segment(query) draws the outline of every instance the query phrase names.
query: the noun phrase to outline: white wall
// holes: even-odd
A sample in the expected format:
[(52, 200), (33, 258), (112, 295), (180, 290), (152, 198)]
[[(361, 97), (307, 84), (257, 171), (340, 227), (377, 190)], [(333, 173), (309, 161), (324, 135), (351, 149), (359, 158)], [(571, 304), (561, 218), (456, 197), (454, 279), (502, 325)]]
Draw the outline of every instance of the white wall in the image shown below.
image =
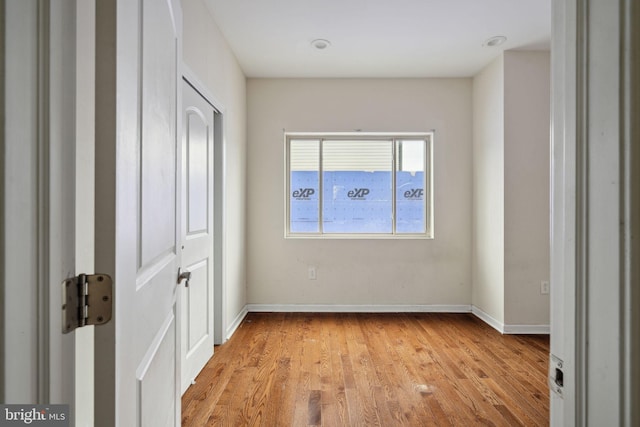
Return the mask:
[(550, 245), (549, 239), (550, 57), (548, 52), (522, 51), (506, 51), (478, 74), (473, 81), (474, 142), (473, 147), (473, 304), (494, 326), (503, 331), (523, 330), (522, 326), (542, 327), (537, 332), (548, 330), (549, 320), (549, 295), (541, 295), (540, 282), (549, 280), (549, 265)]
[[(539, 124), (548, 111), (542, 113), (544, 79), (538, 77), (544, 54), (537, 52), (512, 52), (500, 57), (473, 79), (251, 79), (246, 82), (242, 71), (202, 0), (183, 0), (185, 63), (225, 107), (226, 237), (226, 323), (230, 325), (246, 304), (411, 305), (474, 305), (502, 324), (548, 324), (548, 299), (539, 295), (540, 280), (548, 279), (548, 214), (538, 215), (541, 208), (548, 213), (548, 150), (534, 150), (538, 157), (520, 156), (521, 150), (535, 147), (530, 142), (548, 140), (548, 129)], [(284, 131), (421, 131), (435, 129), (435, 240), (284, 240)], [(318, 280), (307, 280), (307, 267), (317, 266)], [(511, 182), (524, 170), (524, 186)], [(526, 127), (526, 140), (519, 135), (522, 124)], [(523, 203), (524, 189), (533, 196)], [(536, 99), (535, 111), (531, 110), (531, 95)], [(535, 71), (527, 61), (537, 63)]]
[(504, 226), (505, 307), (504, 316), (506, 325), (549, 325), (549, 295), (540, 293), (540, 281), (549, 281), (550, 229), (549, 215), (550, 186), (550, 52), (510, 51), (504, 53), (504, 177), (505, 181)]
[(224, 123), (224, 161), (225, 167), (224, 210), (225, 230), (224, 252), (225, 312), (225, 323), (230, 326), (242, 312), (246, 304), (246, 236), (245, 219), (246, 157), (247, 153), (246, 136), (246, 79), (226, 41), (220, 32), (203, 0), (182, 0), (183, 16), (185, 24), (183, 28), (183, 58), (189, 68), (223, 107)]
[(504, 61), (501, 55), (473, 78), (473, 230), (473, 305), (499, 323), (504, 323), (504, 156)]
[[(470, 305), (471, 298), (471, 79), (299, 79), (248, 79), (248, 87), (248, 231), (248, 302), (254, 304), (404, 305)], [(284, 152), (283, 129), (290, 131), (421, 131), (435, 129), (434, 159), (435, 240), (305, 240), (284, 238)], [(308, 265), (317, 266), (317, 280), (306, 279)]]

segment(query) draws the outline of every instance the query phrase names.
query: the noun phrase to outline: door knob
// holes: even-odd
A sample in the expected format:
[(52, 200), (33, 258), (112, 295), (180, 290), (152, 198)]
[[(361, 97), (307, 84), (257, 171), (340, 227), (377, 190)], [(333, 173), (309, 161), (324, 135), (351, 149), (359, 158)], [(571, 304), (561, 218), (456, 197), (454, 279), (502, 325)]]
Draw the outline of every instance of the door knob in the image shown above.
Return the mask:
[(191, 272), (187, 270), (181, 272), (181, 268), (179, 268), (178, 273), (177, 284), (179, 285), (183, 280), (187, 281), (185, 283), (185, 287), (189, 287), (189, 281), (191, 277)]

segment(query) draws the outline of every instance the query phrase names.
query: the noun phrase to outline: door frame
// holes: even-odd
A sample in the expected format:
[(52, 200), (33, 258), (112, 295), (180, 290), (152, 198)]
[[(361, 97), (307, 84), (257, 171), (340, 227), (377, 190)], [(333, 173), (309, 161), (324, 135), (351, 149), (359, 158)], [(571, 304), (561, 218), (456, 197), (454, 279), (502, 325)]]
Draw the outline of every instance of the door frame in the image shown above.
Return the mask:
[[(40, 228), (41, 217), (42, 192), (39, 169), (39, 154), (42, 145), (38, 111), (41, 100), (38, 91), (39, 71), (42, 60), (38, 45), (41, 31), (37, 1), (11, 3), (13, 10), (7, 10), (10, 0), (0, 2), (2, 9), (2, 37), (3, 61), (3, 117), (2, 182), (2, 237), (2, 278), (3, 288), (1, 306), (3, 319), (25, 317), (19, 330), (5, 328), (8, 323), (3, 321), (2, 340), (3, 351), (0, 356), (2, 363), (2, 402), (42, 402), (47, 385), (41, 379), (46, 376), (42, 359), (48, 351), (43, 352), (43, 335), (40, 331), (43, 316), (42, 305), (28, 304), (29, 300), (39, 300), (40, 290), (44, 288), (40, 257), (43, 246), (42, 237), (45, 231)], [(11, 93), (11, 87), (25, 87), (26, 97)], [(15, 244), (14, 232), (24, 238)], [(8, 285), (22, 281), (26, 285), (18, 287)], [(13, 193), (9, 189), (9, 184), (21, 190)], [(21, 180), (17, 170), (25, 171)], [(9, 141), (20, 141), (22, 144), (10, 144)], [(23, 115), (13, 113), (18, 111), (24, 111)], [(22, 333), (26, 339), (19, 339)]]
[[(632, 0), (605, 2), (593, 0), (553, 0), (552, 74), (553, 90), (552, 125), (552, 284), (551, 353), (564, 361), (564, 396), (551, 392), (551, 426), (566, 426), (609, 423), (616, 425), (632, 426), (640, 424), (640, 408), (636, 403), (640, 398), (640, 312), (640, 265), (636, 262), (640, 253), (639, 231), (640, 227), (640, 124), (635, 119), (640, 111), (640, 28), (631, 24), (640, 21), (640, 5)], [(553, 364), (549, 373), (553, 378)]]
[[(91, 114), (91, 109), (76, 108), (81, 93), (87, 104), (93, 104), (90, 76), (78, 77), (93, 60), (92, 51), (79, 48), (90, 26), (80, 20), (92, 17), (91, 6), (94, 0), (84, 1), (68, 0), (52, 2), (39, 0), (8, 2), (2, 0), (0, 4), (2, 11), (2, 37), (9, 36), (13, 47), (4, 58), (12, 71), (2, 76), (3, 108), (9, 116), (7, 121), (18, 126), (3, 126), (4, 141), (13, 141), (0, 166), (2, 186), (2, 218), (7, 220), (2, 232), (2, 275), (5, 282), (21, 286), (5, 286), (2, 295), (2, 317), (12, 318), (11, 329), (3, 330), (2, 349), (11, 349), (9, 356), (2, 350), (2, 402), (33, 404), (61, 403), (70, 405), (70, 420), (81, 425), (92, 425), (92, 379), (76, 374), (77, 361), (89, 360), (86, 351), (91, 343), (86, 330), (63, 335), (61, 324), (61, 284), (63, 279), (78, 273), (78, 269), (91, 268), (86, 260), (78, 264), (76, 258), (77, 243), (81, 242), (83, 251), (93, 251), (92, 233), (78, 229), (75, 199), (79, 196), (76, 174), (92, 174), (92, 166), (84, 155), (82, 160), (76, 157), (78, 149), (91, 150), (93, 127), (81, 119), (79, 113)], [(17, 18), (27, 20), (9, 28), (7, 22)], [(86, 223), (93, 225), (92, 213), (84, 211)], [(18, 16), (7, 16), (6, 9), (8, 3)], [(20, 340), (14, 337), (13, 328), (24, 336)], [(15, 226), (22, 238), (11, 237)], [(14, 328), (28, 318), (21, 330)], [(17, 191), (5, 192), (5, 185)], [(20, 88), (20, 95), (14, 90), (6, 88)], [(20, 53), (15, 55), (16, 45)]]
[(226, 250), (226, 243), (225, 188), (226, 166), (225, 157), (226, 151), (224, 133), (224, 120), (226, 109), (222, 103), (213, 95), (190, 68), (183, 62), (182, 67), (183, 79), (195, 89), (214, 109), (214, 159), (213, 163), (214, 173), (213, 204), (213, 242), (214, 246), (213, 250), (214, 268), (213, 278), (214, 312), (214, 345), (223, 344), (226, 340), (225, 332), (227, 327), (226, 322), (226, 311), (224, 302), (226, 297), (226, 279), (224, 257)]
[(577, 161), (576, 146), (577, 86), (574, 82), (577, 71), (577, 49), (575, 35), (577, 29), (575, 0), (554, 0), (552, 12), (553, 31), (551, 51), (552, 60), (551, 81), (551, 132), (550, 227), (550, 277), (551, 283), (550, 294), (550, 359), (561, 359), (565, 375), (563, 395), (550, 391), (550, 422), (552, 426), (572, 425), (570, 420), (575, 420), (577, 394), (575, 376), (579, 368), (575, 367), (577, 347), (584, 337), (575, 333), (577, 329), (577, 300), (576, 258), (579, 250), (576, 243), (577, 195)]
[[(76, 1), (77, 28), (76, 47), (76, 103), (82, 107), (76, 110), (76, 174), (83, 179), (76, 179), (76, 226), (76, 273), (95, 273), (94, 261), (95, 231), (95, 176), (93, 172), (95, 165), (95, 50), (96, 0)], [(75, 366), (76, 418), (78, 425), (94, 425), (94, 390), (95, 386), (94, 375), (94, 326), (90, 325), (76, 330)]]

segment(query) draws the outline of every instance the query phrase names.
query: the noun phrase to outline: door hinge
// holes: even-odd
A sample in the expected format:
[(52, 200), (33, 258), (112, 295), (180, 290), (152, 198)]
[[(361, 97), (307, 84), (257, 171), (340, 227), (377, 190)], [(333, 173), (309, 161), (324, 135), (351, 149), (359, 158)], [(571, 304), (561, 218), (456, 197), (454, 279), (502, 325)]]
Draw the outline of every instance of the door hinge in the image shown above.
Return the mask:
[(82, 274), (65, 280), (62, 284), (62, 332), (66, 334), (80, 327), (88, 325), (101, 325), (106, 323), (112, 318), (112, 280), (110, 276), (105, 274), (97, 274), (91, 275)]

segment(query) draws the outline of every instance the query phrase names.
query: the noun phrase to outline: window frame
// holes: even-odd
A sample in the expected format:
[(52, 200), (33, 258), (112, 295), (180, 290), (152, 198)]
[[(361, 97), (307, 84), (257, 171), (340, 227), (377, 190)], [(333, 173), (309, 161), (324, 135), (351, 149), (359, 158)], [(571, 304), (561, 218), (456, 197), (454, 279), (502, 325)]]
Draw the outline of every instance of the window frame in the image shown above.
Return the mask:
[[(434, 161), (433, 163), (434, 138), (435, 130), (424, 132), (396, 132), (392, 133), (380, 132), (373, 133), (357, 132), (284, 132), (284, 159), (285, 163), (284, 202), (285, 206), (284, 227), (286, 239), (434, 239), (434, 216), (433, 185)], [(322, 148), (324, 140), (357, 140), (368, 141), (377, 140), (392, 141), (392, 167), (391, 171), (392, 187), (392, 231), (388, 233), (346, 233), (332, 232), (328, 233), (323, 231), (323, 169)], [(396, 229), (397, 203), (396, 189), (397, 166), (397, 142), (405, 140), (425, 140), (424, 177), (424, 196), (423, 203), (425, 219), (425, 231), (420, 233), (398, 233)], [(291, 156), (290, 144), (292, 140), (300, 140), (319, 141), (318, 192), (318, 232), (291, 232), (290, 228), (291, 202)]]

